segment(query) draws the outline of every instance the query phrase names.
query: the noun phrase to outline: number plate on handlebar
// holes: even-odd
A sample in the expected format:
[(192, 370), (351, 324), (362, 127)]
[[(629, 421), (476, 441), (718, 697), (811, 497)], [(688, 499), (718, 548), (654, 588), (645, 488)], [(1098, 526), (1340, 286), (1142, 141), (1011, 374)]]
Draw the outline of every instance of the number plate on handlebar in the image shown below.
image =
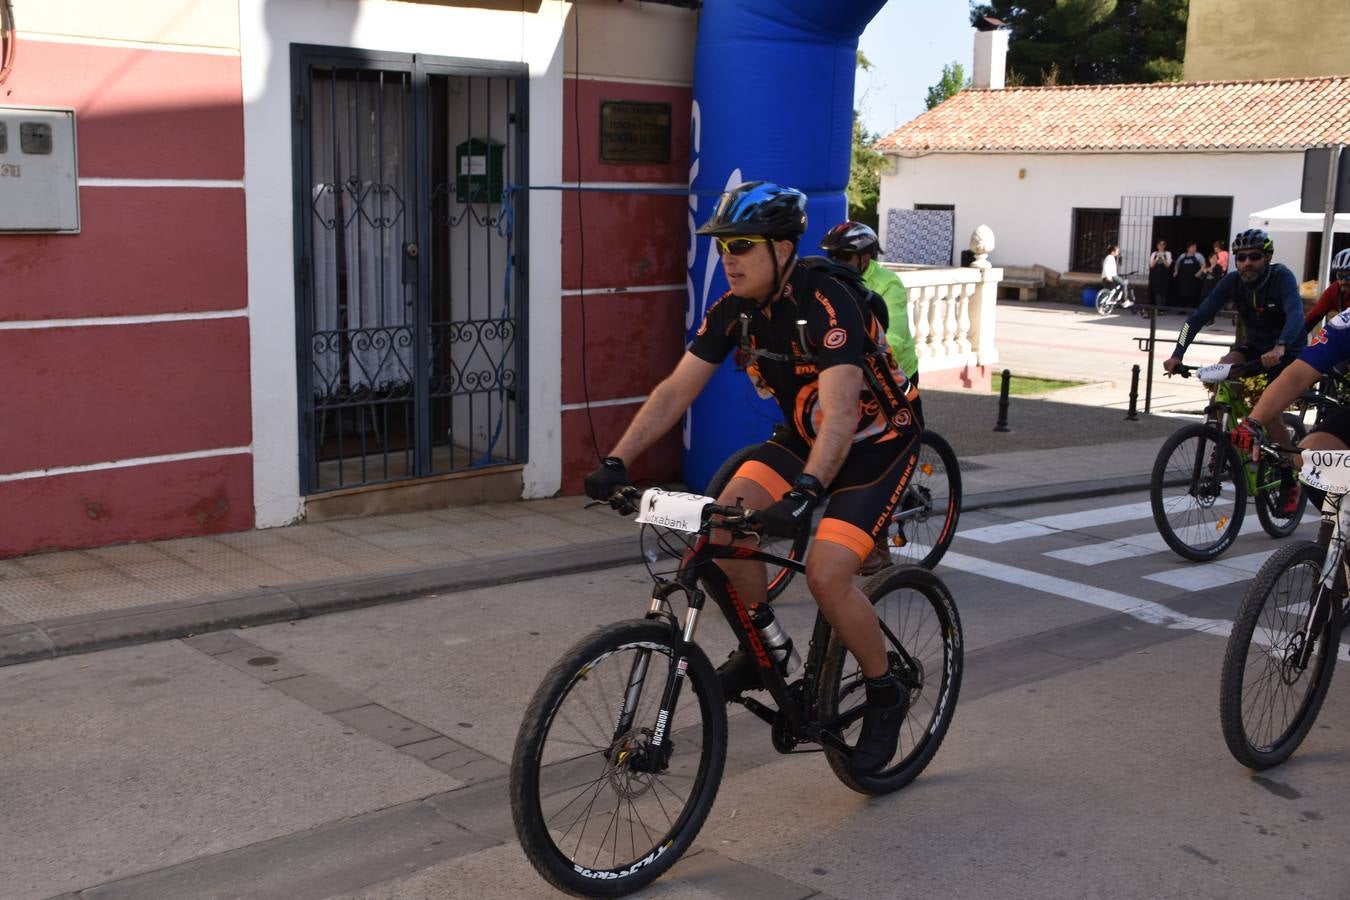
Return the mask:
[(639, 513), (635, 521), (679, 531), (697, 533), (703, 527), (703, 512), (707, 505), (716, 502), (714, 498), (690, 493), (672, 492), (654, 488), (646, 491), (641, 496)]
[(1202, 383), (1209, 384), (1219, 383), (1227, 380), (1233, 367), (1231, 363), (1216, 363), (1200, 367), (1195, 372)]
[(1300, 480), (1316, 489), (1335, 494), (1343, 494), (1350, 493), (1350, 450), (1303, 450), (1303, 465), (1299, 474)]

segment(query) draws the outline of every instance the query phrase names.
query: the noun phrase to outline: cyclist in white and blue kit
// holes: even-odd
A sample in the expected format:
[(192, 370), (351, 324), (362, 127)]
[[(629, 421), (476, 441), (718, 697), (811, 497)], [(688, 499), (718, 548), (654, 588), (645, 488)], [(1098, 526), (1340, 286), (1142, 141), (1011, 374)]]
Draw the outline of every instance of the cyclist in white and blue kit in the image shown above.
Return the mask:
[[(1231, 438), (1237, 447), (1259, 453), (1255, 445), (1267, 437), (1267, 422), (1278, 421), (1281, 414), (1302, 393), (1310, 388), (1324, 375), (1350, 362), (1350, 309), (1336, 314), (1315, 336), (1304, 351), (1267, 387), (1251, 412), (1232, 432)], [(1301, 441), (1299, 449), (1318, 450), (1350, 450), (1350, 407), (1345, 407), (1326, 417)], [(1332, 269), (1332, 279), (1350, 278), (1350, 258), (1345, 258), (1346, 268)], [(1283, 446), (1293, 449), (1284, 427), (1273, 431), (1274, 438)], [(1296, 507), (1298, 498), (1296, 481), (1291, 491), (1292, 501), (1285, 505)]]

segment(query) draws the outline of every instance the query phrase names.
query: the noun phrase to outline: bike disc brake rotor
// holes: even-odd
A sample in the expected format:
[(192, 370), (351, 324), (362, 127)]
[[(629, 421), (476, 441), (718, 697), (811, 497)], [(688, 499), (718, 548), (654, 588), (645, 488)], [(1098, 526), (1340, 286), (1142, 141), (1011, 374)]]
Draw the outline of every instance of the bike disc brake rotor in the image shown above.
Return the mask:
[(650, 744), (654, 732), (648, 728), (639, 728), (628, 732), (616, 739), (607, 754), (609, 762), (605, 775), (616, 795), (629, 801), (642, 796), (652, 789), (654, 776), (665, 772), (673, 744), (668, 738), (662, 747), (653, 749)]

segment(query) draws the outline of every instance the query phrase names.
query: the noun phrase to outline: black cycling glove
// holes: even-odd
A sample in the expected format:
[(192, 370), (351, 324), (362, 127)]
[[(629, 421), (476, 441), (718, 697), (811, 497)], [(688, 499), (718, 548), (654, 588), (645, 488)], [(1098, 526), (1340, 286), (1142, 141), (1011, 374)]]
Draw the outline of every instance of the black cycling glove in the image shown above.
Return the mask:
[(584, 489), (587, 496), (595, 500), (608, 501), (617, 490), (631, 485), (623, 460), (616, 457), (606, 457), (600, 466), (585, 478)]
[(823, 485), (812, 475), (802, 474), (783, 497), (758, 513), (756, 518), (760, 524), (762, 533), (769, 536), (792, 538), (810, 523), (812, 512), (819, 503), (824, 491)]

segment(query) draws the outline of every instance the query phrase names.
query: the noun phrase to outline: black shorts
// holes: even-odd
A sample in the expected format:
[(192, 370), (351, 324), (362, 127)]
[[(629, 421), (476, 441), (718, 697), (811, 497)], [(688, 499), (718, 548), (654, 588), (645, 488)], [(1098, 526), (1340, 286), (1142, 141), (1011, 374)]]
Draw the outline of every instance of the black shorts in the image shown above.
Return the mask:
[[(816, 540), (838, 544), (852, 550), (861, 562), (874, 548), (876, 535), (883, 530), (911, 475), (918, 456), (919, 430), (901, 435), (889, 432), (879, 441), (868, 440), (854, 445), (829, 488), (829, 497), (822, 520), (815, 534)], [(768, 441), (760, 445), (735, 473), (735, 477), (746, 478), (761, 486), (775, 499), (781, 497), (802, 472), (810, 447), (802, 438), (789, 430), (780, 428)]]
[(1343, 408), (1331, 414), (1312, 429), (1309, 433), (1326, 433), (1336, 438), (1350, 448), (1350, 408)]

